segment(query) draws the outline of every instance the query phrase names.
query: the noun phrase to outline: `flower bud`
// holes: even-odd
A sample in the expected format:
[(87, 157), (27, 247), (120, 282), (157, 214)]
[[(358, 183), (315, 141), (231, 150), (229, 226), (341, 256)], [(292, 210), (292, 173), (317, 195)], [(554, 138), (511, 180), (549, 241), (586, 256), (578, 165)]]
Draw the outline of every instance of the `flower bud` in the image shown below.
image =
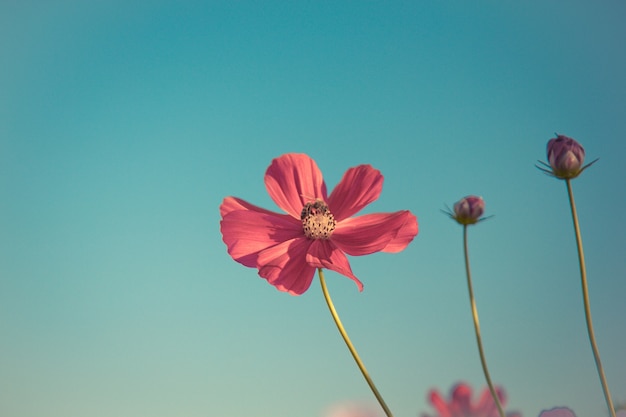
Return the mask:
[(582, 167), (585, 156), (584, 148), (575, 140), (563, 135), (557, 135), (557, 137), (550, 140), (547, 145), (547, 157), (554, 176), (561, 179), (569, 179), (577, 177), (582, 171)]
[(459, 223), (463, 225), (469, 225), (474, 224), (480, 221), (485, 208), (485, 203), (482, 197), (474, 196), (467, 196), (460, 200), (454, 204), (454, 214), (452, 217)]

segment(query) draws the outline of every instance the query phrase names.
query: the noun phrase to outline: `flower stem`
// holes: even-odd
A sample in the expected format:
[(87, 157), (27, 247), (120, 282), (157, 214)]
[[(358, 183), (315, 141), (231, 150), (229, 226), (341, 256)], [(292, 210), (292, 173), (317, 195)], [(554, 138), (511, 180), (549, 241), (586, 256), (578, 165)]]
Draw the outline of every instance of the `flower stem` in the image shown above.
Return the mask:
[(318, 272), (323, 293), (327, 304), (336, 325), (342, 337), (365, 379), (376, 398), (383, 409), (387, 417), (394, 417), (384, 401), (370, 377), (368, 372), (360, 358), (345, 330), (337, 313), (330, 296), (326, 285), (323, 272), (319, 267)]
[(487, 366), (482, 344), (480, 332), (479, 318), (473, 291), (471, 277), (471, 273), (470, 269), (467, 239), (467, 229), (468, 225), (463, 225), (463, 237), (464, 245), (465, 263), (470, 301), (476, 336), (479, 353), (482, 366), (487, 383), (490, 391), (498, 410), (500, 417), (505, 417), (503, 409), (492, 382)]
[(567, 187), (576, 238), (582, 286), (585, 314), (588, 333), (597, 369), (603, 390), (608, 409), (612, 417), (616, 416), (610, 393), (601, 362), (599, 352), (595, 339), (591, 315), (585, 264), (583, 248), (577, 213), (570, 179), (565, 179)]

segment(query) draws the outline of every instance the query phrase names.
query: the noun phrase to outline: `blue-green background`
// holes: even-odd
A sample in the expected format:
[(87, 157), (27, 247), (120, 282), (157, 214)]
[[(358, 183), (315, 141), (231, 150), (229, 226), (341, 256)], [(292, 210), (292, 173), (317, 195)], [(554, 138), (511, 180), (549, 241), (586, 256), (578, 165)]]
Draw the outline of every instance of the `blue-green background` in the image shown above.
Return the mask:
[(574, 237), (565, 184), (541, 173), (533, 165), (545, 156), (545, 144), (557, 132), (574, 137), (585, 145), (588, 160), (601, 159), (573, 183), (583, 234), (596, 335), (614, 402), (626, 402), (626, 226), (624, 222), (626, 165), (626, 5), (620, 1), (388, 1), (231, 1), (3, 1), (0, 5), (0, 415), (8, 417), (127, 416), (317, 417), (335, 402), (372, 398), (331, 320), (317, 282), (300, 298), (281, 293), (227, 255), (219, 230), (219, 203), (229, 194), (278, 211), (264, 189), (263, 175), (272, 158), (287, 152), (305, 152), (317, 161), (331, 190), (348, 167), (369, 162), (386, 176), (382, 197), (366, 211), (412, 210), (418, 217), (421, 232), (404, 253), (351, 258), (352, 268), (366, 286), (361, 294), (349, 279), (328, 271), (326, 275), (337, 308), (375, 382), (397, 417), (427, 412), (426, 393), (432, 386), (446, 392), (455, 381), (466, 380), (478, 390), (485, 386), (472, 327), (462, 254), (462, 229), (439, 211), (467, 194), (482, 195), (493, 218), (469, 230), (473, 276), (487, 359), (494, 381), (507, 389), (510, 408), (534, 417), (544, 408), (567, 404), (581, 417), (599, 417), (607, 414), (586, 331)]

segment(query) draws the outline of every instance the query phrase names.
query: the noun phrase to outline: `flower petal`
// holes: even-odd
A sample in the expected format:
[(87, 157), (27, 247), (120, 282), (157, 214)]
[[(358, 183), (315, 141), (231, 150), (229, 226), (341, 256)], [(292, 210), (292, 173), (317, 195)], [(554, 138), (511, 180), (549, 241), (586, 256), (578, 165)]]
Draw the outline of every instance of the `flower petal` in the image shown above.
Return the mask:
[(408, 211), (402, 211), (405, 215), (405, 222), (396, 230), (396, 234), (395, 236), (382, 251), (388, 253), (396, 253), (405, 249), (408, 245), (415, 238), (418, 233), (418, 224), (416, 216)]
[(335, 218), (338, 222), (353, 215), (378, 198), (382, 190), (383, 181), (383, 177), (381, 173), (370, 165), (361, 165), (347, 170), (341, 180), (334, 189), (329, 197), (327, 202), (329, 207)]
[(454, 411), (454, 413), (460, 415), (458, 416), (474, 415), (475, 411), (471, 405), (472, 389), (468, 384), (462, 383), (458, 383), (452, 392), (452, 396), (451, 407)]
[(346, 219), (338, 223), (331, 237), (332, 242), (339, 248), (346, 253), (353, 256), (365, 255), (381, 251), (394, 253), (403, 250), (414, 238), (418, 232), (417, 218), (410, 212), (405, 210), (392, 213), (375, 213)]
[(356, 284), (360, 292), (363, 290), (363, 284), (353, 274), (348, 260), (343, 252), (338, 248), (333, 245), (331, 241), (327, 240), (318, 239), (313, 241), (307, 252), (306, 261), (312, 267), (329, 269), (339, 273), (353, 280)]
[(307, 251), (312, 241), (303, 237), (287, 241), (267, 249), (261, 252), (258, 257), (258, 261), (259, 275), (267, 280), (279, 290), (287, 292), (293, 295), (299, 295), (305, 292), (309, 288), (314, 276), (315, 268), (306, 263)]
[[(303, 237), (303, 233), (301, 223), (287, 215), (275, 213), (259, 208), (243, 201), (227, 197), (219, 210), (225, 214), (220, 222), (223, 241), (227, 245), (228, 251), (234, 260), (248, 267), (256, 267), (259, 252), (285, 241), (299, 237)], [(248, 207), (245, 209), (233, 209), (238, 206)]]
[(273, 212), (254, 205), (243, 200), (235, 197), (226, 197), (223, 202), (220, 206), (220, 213), (222, 217), (231, 212), (237, 210), (253, 210), (259, 212), (270, 214), (278, 214)]
[(427, 399), (431, 406), (435, 408), (438, 414), (438, 417), (452, 417), (450, 411), (449, 406), (437, 390), (431, 390), (428, 395)]
[(300, 219), (302, 209), (306, 203), (318, 199), (326, 201), (327, 193), (321, 172), (314, 160), (304, 154), (292, 154), (283, 155), (274, 159), (266, 171), (265, 178), (266, 189), (273, 200), (279, 207), (295, 218)]
[[(484, 388), (478, 403), (475, 408), (476, 412), (484, 415), (490, 417), (499, 417), (499, 412), (496, 403), (493, 398), (493, 397), (489, 388)], [(500, 404), (504, 407), (507, 401), (505, 392), (503, 388), (495, 386), (494, 388)]]

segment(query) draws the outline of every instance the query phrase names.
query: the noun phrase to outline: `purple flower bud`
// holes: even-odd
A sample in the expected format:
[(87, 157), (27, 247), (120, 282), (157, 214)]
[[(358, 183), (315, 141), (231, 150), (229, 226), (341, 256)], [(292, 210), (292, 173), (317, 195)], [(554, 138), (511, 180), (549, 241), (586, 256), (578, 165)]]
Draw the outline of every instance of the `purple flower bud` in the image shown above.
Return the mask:
[(480, 221), (485, 208), (485, 203), (482, 197), (474, 196), (467, 196), (460, 200), (454, 204), (454, 214), (453, 218), (459, 223), (463, 225), (469, 225), (474, 224)]
[(555, 177), (562, 179), (569, 179), (577, 177), (582, 171), (582, 167), (585, 156), (584, 148), (575, 140), (563, 135), (557, 135), (557, 137), (550, 140), (547, 145), (547, 157)]

